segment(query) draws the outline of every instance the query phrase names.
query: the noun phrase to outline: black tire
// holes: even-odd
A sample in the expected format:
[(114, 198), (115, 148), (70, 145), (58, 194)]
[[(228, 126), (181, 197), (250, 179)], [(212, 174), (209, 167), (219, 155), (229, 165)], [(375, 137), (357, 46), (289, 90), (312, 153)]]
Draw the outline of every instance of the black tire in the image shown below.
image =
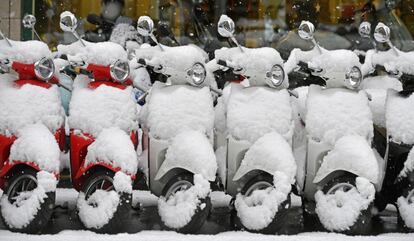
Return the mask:
[[(288, 194), (287, 199), (278, 206), (278, 211), (270, 224), (266, 227), (262, 229), (258, 230), (251, 230), (245, 227), (242, 223), (240, 219), (237, 214), (237, 212), (234, 207), (234, 212), (232, 216), (234, 220), (235, 228), (240, 230), (243, 229), (254, 233), (271, 234), (275, 234), (280, 232), (284, 226), (288, 211), (291, 205), (291, 201), (290, 194)], [(241, 194), (244, 196), (251, 186), (258, 182), (266, 182), (273, 186), (273, 177), (268, 174), (261, 174), (263, 175), (258, 175), (249, 180), (243, 188), (242, 187)]]
[[(200, 200), (200, 204), (199, 204), (195, 213), (190, 222), (181, 228), (177, 229), (171, 228), (167, 226), (161, 220), (162, 229), (169, 230), (173, 230), (180, 233), (189, 234), (194, 234), (202, 227), (210, 213), (211, 207), (212, 207), (211, 200), (209, 196), (205, 198)], [(165, 197), (168, 191), (172, 185), (181, 180), (185, 180), (194, 185), (193, 174), (188, 173), (184, 174), (178, 175), (169, 180), (169, 181), (164, 187), (162, 192), (162, 196)], [(202, 210), (201, 206), (205, 206)]]
[[(414, 172), (412, 172), (407, 175), (407, 180), (408, 184), (404, 189), (402, 193), (403, 198), (407, 198), (409, 194), (414, 194), (411, 192), (414, 192)], [(405, 222), (401, 216), (400, 211), (399, 209), (398, 211), (398, 222), (404, 231), (409, 232), (414, 232), (414, 229), (409, 228), (405, 223)], [(397, 206), (398, 208), (398, 205)]]
[[(361, 211), (360, 215), (356, 221), (348, 230), (340, 232), (342, 233), (350, 235), (368, 235), (371, 233), (372, 225), (372, 213), (371, 211), (373, 207), (374, 203), (375, 202), (371, 202), (367, 209)], [(325, 184), (322, 189), (323, 193), (326, 194), (335, 184), (342, 183), (347, 183), (356, 186), (355, 181), (356, 181), (356, 177), (352, 175), (344, 175), (332, 179)]]
[[(122, 232), (126, 221), (129, 220), (132, 202), (132, 194), (126, 193), (121, 193), (117, 192), (120, 198), (120, 202), (118, 205), (117, 209), (114, 213), (112, 219), (109, 220), (107, 224), (98, 229), (94, 228), (90, 228), (89, 230), (99, 233), (115, 234), (116, 233)], [(88, 176), (86, 180), (82, 186), (82, 192), (87, 193), (87, 189), (96, 181), (103, 177), (110, 177), (113, 181), (114, 173), (108, 170), (100, 170)]]
[[(44, 201), (40, 206), (40, 208), (34, 218), (26, 227), (20, 228), (14, 228), (8, 225), (4, 218), (3, 213), (1, 213), (1, 208), (0, 211), (3, 222), (8, 229), (13, 232), (17, 232), (31, 234), (39, 234), (47, 225), (53, 213), (55, 202), (55, 196), (56, 198), (55, 192), (49, 192), (45, 194), (48, 196), (44, 200)], [(6, 195), (9, 191), (9, 189), (13, 187), (21, 176), (25, 175), (29, 175), (37, 180), (36, 173), (37, 175), (37, 171), (27, 168), (12, 174), (7, 183), (5, 187), (3, 195)]]

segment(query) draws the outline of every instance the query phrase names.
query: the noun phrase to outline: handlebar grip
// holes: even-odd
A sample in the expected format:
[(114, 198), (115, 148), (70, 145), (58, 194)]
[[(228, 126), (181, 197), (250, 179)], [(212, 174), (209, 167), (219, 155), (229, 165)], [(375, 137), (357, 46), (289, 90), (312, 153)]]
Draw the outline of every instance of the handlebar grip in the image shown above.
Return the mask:
[(229, 67), (227, 65), (227, 62), (223, 60), (220, 60), (220, 58), (217, 62), (217, 64), (225, 67)]
[(140, 58), (139, 60), (138, 58), (138, 63), (142, 65), (147, 65), (146, 62), (146, 60), (142, 58)]
[(300, 66), (302, 68), (306, 68), (307, 69), (308, 68), (308, 64), (302, 61), (299, 61), (298, 66)]

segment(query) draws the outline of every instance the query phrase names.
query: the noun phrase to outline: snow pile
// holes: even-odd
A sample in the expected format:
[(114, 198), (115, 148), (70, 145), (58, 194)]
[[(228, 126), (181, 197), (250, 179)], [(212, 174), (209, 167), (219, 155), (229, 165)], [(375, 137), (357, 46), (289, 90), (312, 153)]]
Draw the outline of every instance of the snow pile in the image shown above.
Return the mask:
[(233, 180), (237, 180), (247, 173), (253, 170), (263, 170), (271, 174), (277, 171), (283, 173), (290, 184), (293, 184), (295, 180), (296, 170), (297, 169), (291, 146), (288, 143), (281, 135), (275, 132), (266, 134), (257, 140), (247, 151), (236, 174), (235, 175)]
[[(298, 67), (299, 62), (303, 62), (306, 63), (316, 56), (320, 55), (319, 51), (316, 47), (311, 50), (307, 51), (302, 51), (301, 49), (297, 48), (293, 49), (290, 54), (288, 59), (285, 63), (284, 68), (285, 66), (285, 71), (288, 73), (292, 72), (294, 69)], [(324, 48), (323, 51), (327, 51)]]
[(315, 194), (316, 206), (315, 210), (321, 222), (325, 228), (331, 231), (346, 231), (356, 222), (361, 214), (361, 211), (366, 210), (374, 199), (375, 195), (375, 189), (373, 184), (366, 179), (361, 177), (356, 177), (356, 189), (355, 187), (346, 192), (339, 190), (332, 194), (325, 194), (321, 191), (319, 191)]
[(79, 217), (83, 224), (88, 228), (93, 228), (97, 229), (101, 228), (109, 222), (112, 218), (117, 209), (120, 202), (120, 198), (116, 191), (106, 191), (98, 189), (85, 201), (85, 194), (81, 192), (79, 195), (77, 204), (78, 212)]
[(138, 87), (141, 89), (145, 90), (149, 90), (151, 87), (151, 81), (150, 76), (146, 68), (140, 67), (139, 68), (131, 70), (130, 78), (133, 80), (133, 85)]
[(11, 147), (9, 160), (13, 161), (28, 162), (37, 164), (40, 169), (43, 170), (55, 173), (58, 173), (60, 169), (60, 150), (55, 138), (52, 134), (44, 125), (40, 124), (35, 124), (31, 125), (28, 125), (19, 131), (17, 137), (18, 137)]
[(206, 207), (200, 206), (201, 199), (205, 198), (209, 195), (210, 191), (210, 183), (199, 174), (194, 174), (194, 185), (186, 190), (182, 190), (177, 192), (166, 200), (164, 197), (161, 197), (158, 202), (158, 209), (161, 219), (166, 226), (177, 229), (184, 227), (185, 225), (189, 223), (196, 212), (198, 208), (202, 209)]
[(391, 77), (387, 76), (375, 76), (373, 77), (364, 78), (364, 79), (361, 85), (361, 89), (363, 89), (369, 94), (371, 99), (369, 102), (369, 106), (372, 112), (374, 124), (375, 124), (381, 127), (385, 127), (386, 123), (385, 118), (385, 107), (387, 95), (387, 89), (393, 89), (397, 91), (402, 91), (402, 85), (400, 81), (396, 78)]
[(252, 143), (265, 134), (272, 132), (277, 132), (279, 133), (288, 140), (292, 137), (293, 131), (293, 126), (292, 111), (289, 93), (285, 90), (275, 90), (270, 88), (256, 87), (244, 88), (237, 85), (233, 85), (231, 91), (232, 91), (228, 101), (227, 112), (227, 126), (229, 133), (235, 138), (241, 140), (246, 140)]
[(129, 41), (138, 41), (141, 39), (138, 37), (138, 33), (136, 29), (131, 25), (127, 23), (119, 23), (121, 24), (116, 24), (112, 31), (109, 41), (112, 42), (116, 43), (122, 46), (126, 46), (126, 42)]
[(397, 207), (398, 205), (399, 212), (406, 226), (411, 229), (414, 229), (414, 195), (411, 195), (411, 200), (409, 200), (406, 198), (402, 196), (398, 198), (397, 203)]
[(165, 160), (157, 173), (166, 173), (167, 170), (174, 168), (182, 168), (194, 173), (198, 173), (210, 181), (214, 181), (217, 168), (216, 157), (212, 145), (204, 134), (197, 131), (186, 131), (182, 132), (172, 139), (171, 143), (166, 152)]
[(213, 100), (208, 88), (199, 88), (188, 86), (161, 86), (161, 84), (155, 84), (152, 89), (149, 97), (147, 97), (147, 102), (146, 111), (143, 112), (143, 120), (152, 135), (156, 138), (169, 139), (175, 136), (180, 132), (187, 130), (197, 130), (203, 133), (209, 134), (212, 131), (214, 123), (214, 117)]
[(220, 191), (212, 191), (210, 195), (211, 197), (212, 207), (216, 208), (221, 207), (226, 207), (228, 208), (232, 199), (232, 196), (229, 195), (224, 192)]
[(226, 183), (227, 175), (227, 150), (226, 146), (220, 146), (215, 152), (217, 164), (218, 166), (218, 175), (222, 183)]
[(54, 86), (47, 88), (27, 84), (20, 87), (14, 86), (13, 82), (9, 81), (6, 77), (0, 76), (0, 133), (7, 135), (15, 135), (20, 129), (29, 124), (42, 123), (48, 127), (50, 131), (54, 133), (58, 129), (64, 124), (64, 111), (61, 105), (61, 101), (58, 87)]
[(322, 165), (320, 167), (314, 180), (314, 184), (320, 181), (328, 174), (338, 170), (345, 170), (354, 173), (359, 176), (366, 178), (373, 183), (377, 183), (379, 179), (379, 169), (376, 157), (367, 140), (360, 136), (344, 136), (336, 142), (333, 148), (323, 159)]
[(407, 176), (409, 173), (414, 171), (414, 148), (412, 148), (409, 153), (407, 159), (404, 163), (404, 166), (399, 175), (399, 178), (402, 178), (407, 177)]
[(56, 188), (57, 181), (54, 175), (50, 173), (43, 171), (37, 172), (37, 179), (38, 183), (36, 188), (31, 191), (25, 192), (21, 192), (13, 204), (8, 201), (8, 195), (3, 195), (0, 201), (1, 211), (4, 220), (10, 227), (18, 229), (24, 228), (32, 222), (47, 197), (47, 192), (54, 192)]
[[(270, 71), (274, 65), (279, 65), (283, 67), (283, 60), (280, 55), (275, 49), (267, 47), (257, 48), (248, 48), (242, 47), (244, 52), (241, 52), (239, 48), (235, 47), (236, 48), (222, 48), (215, 51), (215, 60), (221, 60), (225, 61), (229, 66), (238, 69), (242, 68), (244, 70), (243, 75), (248, 76), (251, 85), (263, 85), (267, 84), (267, 80), (266, 73)], [(281, 88), (287, 88), (289, 84), (288, 81), (285, 80)], [(287, 72), (285, 73), (285, 79), (287, 80)]]
[(217, 103), (215, 107), (215, 112), (214, 117), (215, 115), (214, 125), (216, 132), (223, 133), (227, 132), (226, 127), (226, 110), (228, 102), (228, 100), (231, 94), (232, 84), (228, 84), (230, 85), (225, 86), (222, 92), (222, 96), (221, 96), (217, 99)]
[(22, 63), (30, 64), (34, 63), (44, 57), (52, 58), (52, 54), (48, 46), (44, 43), (40, 41), (35, 40), (27, 41), (17, 41), (9, 40), (13, 46), (11, 48), (7, 43), (3, 38), (0, 42), (0, 59), (8, 59), (13, 62), (14, 61)]
[(79, 40), (69, 45), (57, 45), (58, 55), (67, 54), (70, 61), (83, 61), (89, 64), (108, 65), (112, 64), (118, 60), (127, 60), (127, 54), (123, 47), (117, 43), (109, 42), (103, 42), (95, 43), (89, 42), (82, 40), (86, 47), (83, 46)]
[(339, 138), (348, 135), (359, 135), (371, 139), (373, 135), (373, 123), (371, 110), (369, 109), (367, 96), (365, 92), (356, 92), (344, 89), (322, 89), (318, 86), (310, 86), (307, 100), (306, 127), (309, 136), (333, 145)]
[(273, 220), (278, 210), (279, 205), (286, 200), (291, 190), (291, 186), (289, 178), (283, 172), (276, 172), (274, 175), (274, 188), (272, 187), (262, 190), (254, 190), (250, 196), (244, 196), (241, 194), (237, 194), (235, 202), (235, 207), (239, 218), (244, 227), (251, 230), (260, 230), (267, 227)]
[(131, 186), (132, 181), (130, 176), (128, 175), (127, 175), (121, 171), (117, 171), (115, 175), (113, 184), (116, 191), (120, 193), (127, 193), (132, 194), (132, 184)]
[(118, 127), (122, 130), (128, 133), (138, 128), (138, 114), (136, 104), (132, 95), (132, 87), (129, 87), (123, 90), (118, 88), (102, 85), (95, 89), (91, 89), (87, 88), (88, 81), (86, 76), (78, 76), (75, 80), (75, 87), (71, 98), (68, 122), (71, 129), (80, 130), (85, 133), (89, 133), (96, 137), (98, 136), (103, 129), (113, 127)]
[[(384, 66), (385, 70), (391, 72), (399, 72), (413, 75), (414, 71), (412, 67), (412, 63), (414, 62), (414, 51), (410, 52), (403, 52), (397, 49), (391, 49), (387, 51), (380, 51), (370, 50), (366, 52), (365, 62), (363, 66), (363, 74), (367, 74), (374, 70), (376, 65)], [(396, 50), (398, 54), (395, 53)]]
[(414, 144), (414, 107), (414, 94), (412, 94), (408, 97), (401, 97), (398, 93), (389, 91), (386, 108), (386, 124), (388, 133), (394, 142), (401, 142), (407, 144)]
[(98, 136), (94, 142), (90, 145), (88, 147), (86, 158), (84, 166), (86, 167), (92, 164), (101, 162), (109, 164), (114, 166), (115, 168), (119, 168), (123, 171), (129, 174), (135, 174), (137, 170), (138, 162), (136, 152), (133, 144), (129, 136), (123, 131), (116, 127), (111, 127), (113, 128), (104, 129)]
[(133, 190), (133, 194), (132, 205), (134, 207), (138, 205), (140, 205), (144, 207), (155, 206), (157, 205), (158, 201), (158, 197), (153, 194), (149, 191), (137, 190)]

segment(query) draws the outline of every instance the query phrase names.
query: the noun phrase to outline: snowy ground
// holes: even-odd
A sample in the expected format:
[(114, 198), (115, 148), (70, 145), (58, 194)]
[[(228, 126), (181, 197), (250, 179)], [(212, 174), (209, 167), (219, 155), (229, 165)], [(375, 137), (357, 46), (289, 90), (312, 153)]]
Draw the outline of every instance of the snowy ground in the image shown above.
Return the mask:
[(7, 240), (20, 241), (32, 240), (47, 241), (52, 240), (67, 241), (83, 239), (96, 240), (170, 240), (191, 240), (198, 241), (215, 239), (213, 240), (237, 241), (248, 240), (299, 240), (297, 241), (305, 240), (309, 241), (324, 240), (328, 241), (345, 240), (365, 241), (378, 240), (382, 241), (395, 240), (414, 240), (414, 234), (409, 234), (399, 233), (395, 210), (388, 211), (375, 225), (375, 236), (354, 237), (337, 234), (318, 232), (308, 232), (303, 226), (301, 217), (300, 198), (296, 197), (292, 198), (294, 207), (288, 215), (291, 216), (283, 233), (288, 235), (267, 235), (253, 234), (245, 232), (237, 232), (231, 231), (228, 212), (225, 208), (230, 197), (220, 192), (214, 192), (212, 196), (213, 204), (215, 208), (206, 223), (197, 235), (185, 235), (164, 231), (159, 231), (160, 227), (159, 225), (160, 219), (157, 213), (156, 206), (156, 197), (145, 191), (134, 191), (134, 203), (139, 202), (143, 204), (142, 210), (131, 212), (131, 218), (125, 228), (125, 233), (114, 235), (102, 235), (87, 231), (82, 230), (82, 226), (77, 217), (74, 209), (77, 196), (77, 192), (72, 189), (67, 189), (57, 188), (57, 205), (51, 221), (44, 235), (27, 235), (14, 233), (4, 230), (4, 225), (0, 222), (0, 241)]

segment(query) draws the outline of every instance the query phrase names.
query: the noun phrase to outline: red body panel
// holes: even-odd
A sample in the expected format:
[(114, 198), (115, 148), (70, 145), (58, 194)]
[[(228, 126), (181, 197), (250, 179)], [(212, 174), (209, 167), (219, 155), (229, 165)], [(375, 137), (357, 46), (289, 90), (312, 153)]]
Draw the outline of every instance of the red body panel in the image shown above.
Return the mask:
[(122, 89), (125, 89), (127, 85), (128, 86), (132, 85), (132, 80), (128, 79), (122, 83), (119, 83), (112, 79), (110, 72), (110, 67), (108, 66), (103, 65), (89, 64), (87, 67), (87, 71), (91, 72), (93, 75), (94, 81), (90, 83), (89, 88), (94, 89), (98, 87), (103, 84), (114, 87)]

